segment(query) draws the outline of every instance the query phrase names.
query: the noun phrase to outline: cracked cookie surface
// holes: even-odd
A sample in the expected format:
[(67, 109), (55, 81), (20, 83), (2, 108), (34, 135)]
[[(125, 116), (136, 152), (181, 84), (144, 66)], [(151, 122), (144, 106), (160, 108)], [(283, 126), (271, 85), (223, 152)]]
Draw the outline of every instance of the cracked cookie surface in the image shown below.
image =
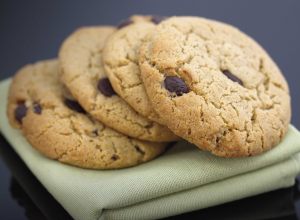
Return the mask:
[(84, 168), (101, 169), (107, 169), (122, 168), (136, 165), (150, 160), (161, 154), (165, 148), (166, 143), (153, 143), (130, 138), (109, 128), (101, 123), (91, 118), (72, 97), (59, 81), (58, 72), (58, 62), (55, 60), (49, 60), (25, 66), (20, 70), (14, 78), (10, 88), (7, 113), (12, 126), (16, 128), (20, 128), (31, 145), (47, 157), (69, 164)]
[(159, 123), (162, 123), (158, 116), (152, 107), (147, 95), (141, 79), (138, 58), (139, 48), (145, 36), (151, 32), (154, 28), (156, 23), (150, 16), (133, 16), (130, 23), (118, 30), (110, 36), (105, 45), (103, 52), (103, 63), (105, 71), (116, 93), (121, 97), (134, 109), (140, 114), (150, 119)]
[(64, 83), (78, 102), (82, 105), (82, 107), (94, 117), (108, 126), (126, 135), (143, 140), (154, 141), (158, 142), (165, 141), (171, 141), (179, 139), (167, 127), (154, 122), (140, 115), (134, 110), (121, 98), (115, 94), (104, 71), (102, 63), (102, 56), (103, 48), (107, 38), (113, 33), (115, 29), (111, 27), (86, 27), (76, 31), (67, 38), (60, 49), (59, 58), (61, 70), (61, 78)]
[(207, 150), (218, 156), (227, 157), (238, 157), (256, 155), (268, 150), (277, 145), (286, 133), (291, 116), (289, 88), (280, 70), (266, 52), (252, 39), (234, 27), (223, 23), (207, 19), (192, 17), (172, 17), (159, 24), (151, 34), (147, 36), (140, 49), (140, 60), (141, 76), (151, 103), (159, 115), (173, 132), (193, 143), (203, 150)]

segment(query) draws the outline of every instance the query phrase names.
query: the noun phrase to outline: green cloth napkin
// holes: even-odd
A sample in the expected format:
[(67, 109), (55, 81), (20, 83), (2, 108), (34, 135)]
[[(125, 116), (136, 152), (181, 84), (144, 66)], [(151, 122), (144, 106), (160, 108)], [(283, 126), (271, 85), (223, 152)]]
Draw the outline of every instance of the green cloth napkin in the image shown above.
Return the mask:
[(212, 206), (288, 186), (293, 185), (295, 176), (300, 172), (300, 134), (292, 125), (284, 140), (274, 149), (259, 156), (254, 157), (233, 159), (218, 158), (206, 152), (201, 151), (194, 146), (184, 141), (179, 142), (165, 154), (150, 162), (131, 168), (112, 171), (101, 171), (81, 169), (60, 163), (46, 158), (31, 147), (19, 131), (10, 127), (6, 115), (6, 100), (8, 88), (10, 81), (6, 80), (0, 84), (0, 128), (2, 133), (35, 176), (66, 210), (76, 219), (150, 219), (161, 218)]

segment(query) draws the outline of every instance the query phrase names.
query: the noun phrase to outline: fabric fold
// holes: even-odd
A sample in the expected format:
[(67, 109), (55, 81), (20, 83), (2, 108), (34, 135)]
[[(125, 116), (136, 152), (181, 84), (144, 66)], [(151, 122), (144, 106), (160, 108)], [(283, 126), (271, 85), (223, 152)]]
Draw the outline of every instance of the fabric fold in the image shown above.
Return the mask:
[[(182, 214), (181, 213), (193, 211), (209, 207), (236, 200), (255, 195), (280, 188), (288, 187), (294, 184), (295, 180), (295, 176), (299, 173), (299, 159), (293, 158), (268, 167), (243, 174), (223, 180), (201, 186), (188, 190), (165, 196), (154, 199), (131, 206), (121, 208), (112, 210), (104, 210), (99, 217), (100, 220), (105, 219), (149, 219), (147, 218), (155, 219), (172, 215)], [(261, 176), (266, 177), (261, 180)]]
[(293, 185), (295, 176), (300, 172), (298, 151), (300, 153), (300, 134), (294, 126), (289, 126), (289, 132), (282, 142), (275, 148), (261, 155), (247, 158), (237, 158), (233, 159), (219, 158), (203, 151), (184, 141), (178, 142), (170, 150), (160, 157), (150, 162), (131, 168), (110, 171), (88, 170), (70, 166), (46, 158), (33, 149), (19, 131), (10, 127), (6, 115), (7, 95), (10, 79), (0, 83), (0, 128), (2, 133), (14, 149), (37, 178), (61, 205), (76, 219), (129, 219), (160, 218), (212, 206), (268, 191)]

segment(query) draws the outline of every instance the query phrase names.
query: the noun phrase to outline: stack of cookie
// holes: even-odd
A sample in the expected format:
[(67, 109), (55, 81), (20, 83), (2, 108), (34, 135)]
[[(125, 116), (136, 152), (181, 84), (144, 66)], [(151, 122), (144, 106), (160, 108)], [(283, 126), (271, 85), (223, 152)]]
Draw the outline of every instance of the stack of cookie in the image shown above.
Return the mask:
[(116, 28), (107, 26), (81, 28), (69, 36), (62, 44), (58, 60), (47, 60), (23, 67), (15, 76), (10, 88), (8, 110), (8, 115), (11, 125), (21, 130), (32, 146), (48, 157), (66, 163), (80, 167), (98, 169), (109, 169), (129, 167), (151, 160), (164, 152), (167, 145), (182, 138), (194, 144), (201, 149), (222, 157), (240, 157), (257, 155), (277, 145), (286, 134), (291, 115), (290, 99), (288, 86), (279, 69), (265, 51), (251, 38), (230, 25), (215, 21), (197, 17), (182, 17), (132, 16)]

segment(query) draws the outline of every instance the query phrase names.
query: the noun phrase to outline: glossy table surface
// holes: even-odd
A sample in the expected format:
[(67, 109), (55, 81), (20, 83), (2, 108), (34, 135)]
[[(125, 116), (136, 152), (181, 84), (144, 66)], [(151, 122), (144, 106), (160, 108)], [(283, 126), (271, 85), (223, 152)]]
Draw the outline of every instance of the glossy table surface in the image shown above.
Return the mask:
[[(292, 122), (299, 130), (300, 126), (300, 107), (298, 94), (300, 94), (299, 82), (300, 78), (299, 70), (300, 32), (300, 1), (296, 0), (275, 1), (271, 0), (246, 0), (242, 1), (230, 0), (225, 1), (213, 0), (166, 0), (162, 1), (156, 0), (145, 0), (141, 1), (127, 0), (105, 0), (101, 1), (93, 0), (86, 1), (74, 0), (49, 1), (31, 0), (23, 1), (13, 0), (0, 0), (0, 80), (12, 76), (17, 69), (27, 63), (42, 59), (56, 57), (60, 45), (64, 38), (79, 26), (108, 24), (113, 25), (130, 15), (138, 13), (142, 14), (175, 15), (193, 15), (202, 16), (228, 22), (238, 27), (256, 39), (271, 55), (282, 70), (290, 86), (292, 99), (293, 115)], [(0, 134), (0, 219), (72, 219), (69, 215), (55, 200), (38, 181)], [(174, 217), (171, 219), (296, 219), (300, 219), (300, 185), (297, 181), (294, 187), (283, 189), (222, 205)]]

